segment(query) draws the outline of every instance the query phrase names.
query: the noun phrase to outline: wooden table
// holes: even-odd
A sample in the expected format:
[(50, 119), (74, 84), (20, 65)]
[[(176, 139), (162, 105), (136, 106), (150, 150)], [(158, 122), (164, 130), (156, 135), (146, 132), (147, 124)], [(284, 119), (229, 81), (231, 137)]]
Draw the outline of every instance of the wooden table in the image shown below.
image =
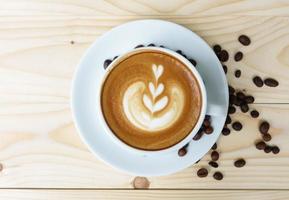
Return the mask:
[[(47, 200), (66, 199), (212, 199), (259, 199), (272, 200), (289, 199), (289, 0), (246, 1), (227, 0), (213, 1), (165, 0), (130, 0), (124, 1), (106, 0), (0, 0), (0, 162), (3, 169), (0, 173), (0, 200), (17, 199), (43, 199)], [(82, 55), (92, 42), (102, 34), (114, 27), (128, 21), (148, 18), (169, 20), (183, 25), (191, 29), (202, 37), (211, 45), (219, 43), (232, 54), (238, 50), (244, 51), (244, 59), (237, 63), (230, 59), (228, 63), (228, 82), (239, 89), (246, 89), (246, 93), (254, 95), (256, 102), (250, 107), (257, 109), (261, 114), (257, 120), (239, 111), (233, 117), (245, 125), (241, 132), (232, 131), (230, 136), (220, 138), (218, 142), (221, 153), (218, 170), (224, 172), (224, 179), (218, 182), (211, 177), (215, 169), (210, 169), (209, 177), (200, 179), (196, 175), (197, 169), (208, 164), (209, 156), (205, 156), (198, 164), (173, 175), (161, 177), (147, 177), (150, 190), (134, 190), (132, 185), (133, 177), (115, 170), (95, 158), (81, 141), (73, 124), (70, 107), (70, 93), (72, 76)], [(262, 118), (268, 120), (272, 126), (270, 132), (273, 137), (272, 144), (277, 144), (281, 150), (277, 155), (263, 153), (254, 147), (254, 143), (259, 137), (258, 124)], [(279, 80), (280, 85), (275, 88), (264, 87), (258, 88), (252, 84), (252, 77), (257, 74), (263, 77), (271, 76)], [(245, 47), (236, 41), (240, 34), (248, 34), (252, 40), (252, 45)], [(234, 159), (244, 157), (248, 164), (242, 168), (233, 167)], [(242, 69), (242, 76), (238, 79), (233, 75), (236, 68)]]

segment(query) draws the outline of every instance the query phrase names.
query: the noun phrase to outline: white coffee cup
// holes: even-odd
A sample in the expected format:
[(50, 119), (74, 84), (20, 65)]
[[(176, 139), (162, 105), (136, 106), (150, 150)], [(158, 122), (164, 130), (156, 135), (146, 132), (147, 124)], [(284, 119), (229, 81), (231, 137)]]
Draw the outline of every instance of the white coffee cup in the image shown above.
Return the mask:
[[(97, 94), (98, 98), (97, 102), (97, 114), (101, 120), (101, 123), (105, 131), (111, 138), (111, 139), (121, 147), (134, 152), (139, 153), (143, 155), (154, 154), (163, 154), (174, 151), (177, 151), (191, 141), (192, 139), (197, 133), (201, 126), (206, 114), (207, 108), (207, 98), (206, 89), (203, 82), (202, 78), (196, 69), (194, 65), (181, 55), (171, 50), (163, 48), (155, 47), (143, 47), (141, 48), (133, 49), (115, 59), (107, 68), (105, 73), (102, 78), (102, 83), (97, 86)], [(199, 85), (202, 102), (200, 114), (197, 122), (192, 131), (182, 140), (176, 144), (168, 148), (160, 150), (144, 150), (138, 149), (128, 145), (120, 140), (112, 131), (107, 124), (102, 112), (101, 103), (101, 96), (102, 88), (103, 84), (111, 70), (116, 67), (115, 63), (119, 63), (117, 62), (130, 54), (143, 50), (156, 50), (168, 54), (184, 63), (193, 74), (195, 77)]]

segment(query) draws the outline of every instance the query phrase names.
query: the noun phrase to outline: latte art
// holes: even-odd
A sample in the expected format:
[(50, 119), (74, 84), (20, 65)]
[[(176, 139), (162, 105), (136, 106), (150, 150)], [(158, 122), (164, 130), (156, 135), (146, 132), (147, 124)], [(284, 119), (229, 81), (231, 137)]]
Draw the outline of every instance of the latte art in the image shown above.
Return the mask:
[[(124, 93), (123, 102), (124, 113), (130, 122), (137, 127), (145, 131), (150, 131), (152, 132), (161, 130), (167, 128), (173, 124), (178, 118), (182, 112), (184, 103), (184, 95), (182, 89), (177, 86), (172, 85), (170, 88), (166, 88), (168, 91), (169, 97), (163, 94), (165, 87), (164, 84), (159, 82), (159, 78), (161, 77), (164, 72), (164, 67), (161, 65), (152, 64), (153, 79), (154, 78), (153, 82), (150, 81), (146, 86), (144, 82), (137, 81), (131, 84)], [(149, 94), (146, 93), (146, 87), (148, 87)], [(158, 112), (163, 111), (160, 113)]]
[(125, 143), (135, 148), (147, 150), (158, 150), (167, 148), (179, 142), (188, 135), (197, 123), (201, 110), (202, 102), (199, 85), (194, 75), (188, 67), (176, 58), (168, 54), (155, 50), (137, 50), (132, 53), (120, 58), (110, 65), (111, 70), (108, 74), (103, 83), (101, 94), (101, 106), (103, 115), (107, 125), (115, 136)]

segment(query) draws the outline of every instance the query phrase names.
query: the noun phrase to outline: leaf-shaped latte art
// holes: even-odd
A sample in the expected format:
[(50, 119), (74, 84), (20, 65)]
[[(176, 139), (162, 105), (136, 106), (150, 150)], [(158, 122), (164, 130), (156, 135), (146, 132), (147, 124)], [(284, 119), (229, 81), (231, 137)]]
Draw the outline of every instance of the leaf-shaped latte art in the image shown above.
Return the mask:
[(154, 104), (153, 108), (153, 112), (156, 112), (161, 110), (167, 105), (168, 101), (168, 97), (166, 96), (165, 96), (162, 98)]

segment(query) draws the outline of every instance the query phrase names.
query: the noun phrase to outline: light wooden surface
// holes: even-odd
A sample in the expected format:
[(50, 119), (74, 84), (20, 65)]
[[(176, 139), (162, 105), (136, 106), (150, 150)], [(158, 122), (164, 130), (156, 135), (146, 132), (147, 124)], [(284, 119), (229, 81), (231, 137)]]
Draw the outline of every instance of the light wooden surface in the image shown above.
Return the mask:
[[(289, 186), (289, 23), (289, 1), (268, 0), (264, 1), (231, 1), (227, 0), (219, 1), (157, 0), (120, 1), (78, 0), (0, 0), (0, 163), (4, 166), (0, 176), (0, 199), (57, 199), (61, 197), (65, 199), (90, 199), (96, 197), (115, 199), (119, 196), (133, 198), (140, 197), (147, 194), (151, 199), (168, 198), (174, 199), (195, 197), (207, 199), (254, 199), (287, 199)], [(261, 112), (260, 119), (267, 119), (272, 125), (273, 144), (280, 146), (281, 152), (277, 155), (262, 153), (254, 148), (253, 143), (259, 137), (257, 126), (259, 121), (251, 118), (246, 114), (239, 113), (233, 117), (244, 123), (244, 129), (240, 132), (234, 132), (229, 136), (220, 138), (219, 143), (221, 154), (219, 170), (225, 174), (224, 180), (216, 181), (211, 177), (214, 170), (211, 170), (208, 178), (200, 179), (196, 177), (195, 173), (199, 166), (205, 166), (209, 158), (205, 156), (198, 164), (171, 176), (149, 178), (150, 188), (167, 189), (154, 191), (112, 190), (111, 189), (131, 189), (133, 177), (117, 171), (99, 161), (91, 154), (80, 140), (73, 124), (70, 109), (70, 88), (72, 76), (81, 56), (93, 41), (111, 28), (128, 21), (148, 18), (163, 19), (179, 23), (191, 29), (202, 37), (211, 45), (218, 43), (233, 53), (240, 49), (246, 54), (244, 60), (236, 64), (231, 59), (228, 63), (229, 72), (227, 76), (230, 84), (240, 89), (246, 89), (247, 93), (255, 96), (257, 103), (251, 106)], [(271, 76), (277, 79), (280, 84), (277, 88), (258, 88), (253, 85), (251, 79), (256, 74), (266, 77)], [(242, 47), (237, 41), (237, 37), (244, 33), (251, 37), (253, 43), (248, 47)], [(242, 156), (248, 161), (244, 168), (238, 169), (233, 166), (233, 161)], [(240, 80), (233, 77), (233, 73), (236, 68), (243, 70)], [(45, 190), (45, 188), (67, 188), (69, 190)], [(73, 190), (78, 188), (89, 188), (97, 190)], [(32, 190), (37, 188), (44, 188), (43, 190)]]

